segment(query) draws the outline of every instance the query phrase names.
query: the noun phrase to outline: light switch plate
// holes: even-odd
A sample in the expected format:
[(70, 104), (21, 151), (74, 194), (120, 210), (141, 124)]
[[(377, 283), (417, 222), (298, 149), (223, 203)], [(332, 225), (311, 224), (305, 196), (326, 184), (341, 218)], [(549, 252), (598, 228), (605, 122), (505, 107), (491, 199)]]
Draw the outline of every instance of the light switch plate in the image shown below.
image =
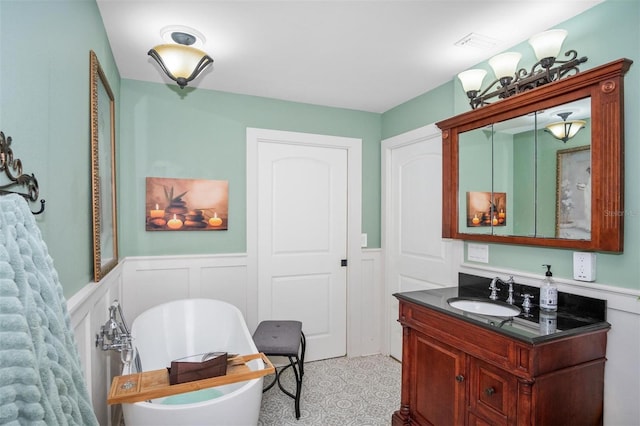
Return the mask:
[(573, 252), (573, 259), (574, 279), (581, 281), (592, 282), (596, 280), (596, 254), (589, 252)]
[(488, 263), (489, 261), (489, 246), (485, 244), (481, 244), (469, 243), (467, 247), (467, 257), (469, 261), (473, 261), (477, 262)]

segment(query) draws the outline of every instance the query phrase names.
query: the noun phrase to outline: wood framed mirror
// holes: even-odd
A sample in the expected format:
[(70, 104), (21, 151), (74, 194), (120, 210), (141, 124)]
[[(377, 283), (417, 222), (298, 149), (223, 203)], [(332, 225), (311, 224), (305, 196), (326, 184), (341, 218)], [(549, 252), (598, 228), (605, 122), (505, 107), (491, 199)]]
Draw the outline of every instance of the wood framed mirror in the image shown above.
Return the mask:
[[(621, 59), (436, 123), (442, 131), (443, 151), (443, 193), (442, 238), (609, 252), (623, 252), (624, 192), (624, 150), (623, 89), (624, 75), (632, 64), (632, 60)], [(553, 125), (568, 129), (569, 124), (574, 126), (568, 137), (553, 135)]]
[(94, 51), (90, 51), (90, 111), (92, 198), (94, 273), (94, 281), (97, 282), (116, 266), (118, 262), (118, 251), (116, 210), (115, 123), (115, 105), (114, 96), (104, 72)]

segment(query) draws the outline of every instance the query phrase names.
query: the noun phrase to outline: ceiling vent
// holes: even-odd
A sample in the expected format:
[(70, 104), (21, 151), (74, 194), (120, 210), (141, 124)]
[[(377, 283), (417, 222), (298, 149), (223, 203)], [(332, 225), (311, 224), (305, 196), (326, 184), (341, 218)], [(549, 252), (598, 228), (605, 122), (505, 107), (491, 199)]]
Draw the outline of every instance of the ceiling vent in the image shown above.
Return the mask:
[(497, 46), (500, 42), (499, 40), (486, 36), (474, 33), (471, 33), (454, 43), (455, 46), (464, 47), (471, 47), (480, 49), (484, 50), (488, 50), (492, 49)]

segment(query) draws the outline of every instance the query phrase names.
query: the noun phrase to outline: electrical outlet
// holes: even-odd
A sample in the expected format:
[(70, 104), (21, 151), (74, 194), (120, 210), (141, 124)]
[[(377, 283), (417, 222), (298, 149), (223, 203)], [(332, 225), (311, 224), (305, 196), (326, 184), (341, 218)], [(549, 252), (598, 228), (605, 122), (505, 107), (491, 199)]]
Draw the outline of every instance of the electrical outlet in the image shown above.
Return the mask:
[(573, 259), (574, 279), (581, 281), (592, 282), (596, 280), (596, 254), (588, 252), (573, 252)]

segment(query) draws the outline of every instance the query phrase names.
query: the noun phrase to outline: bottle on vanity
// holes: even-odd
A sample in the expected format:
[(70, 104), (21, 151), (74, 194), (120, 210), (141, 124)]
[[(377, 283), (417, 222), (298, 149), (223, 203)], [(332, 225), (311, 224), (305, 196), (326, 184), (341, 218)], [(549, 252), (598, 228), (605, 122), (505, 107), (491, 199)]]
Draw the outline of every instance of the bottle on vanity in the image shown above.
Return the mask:
[(544, 279), (540, 287), (539, 304), (541, 310), (546, 311), (556, 311), (557, 309), (558, 294), (557, 287), (555, 283), (552, 278), (551, 265), (542, 265), (547, 268)]

